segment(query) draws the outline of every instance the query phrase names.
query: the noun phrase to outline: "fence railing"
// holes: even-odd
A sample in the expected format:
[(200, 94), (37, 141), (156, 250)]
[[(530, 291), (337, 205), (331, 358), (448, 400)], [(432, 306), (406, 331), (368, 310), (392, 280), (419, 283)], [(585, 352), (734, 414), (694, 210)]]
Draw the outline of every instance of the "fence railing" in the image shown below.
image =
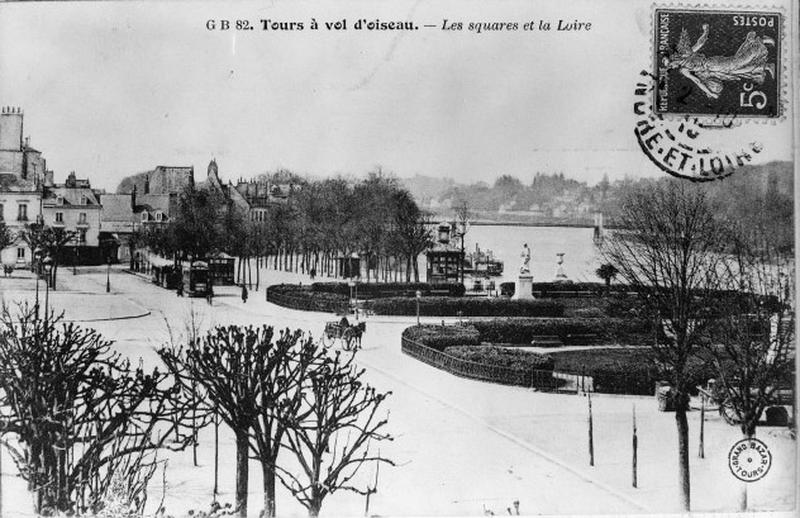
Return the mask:
[(576, 393), (591, 391), (591, 379), (585, 376), (573, 374), (555, 372), (551, 370), (537, 369), (521, 369), (485, 364), (463, 359), (432, 348), (409, 338), (403, 334), (401, 338), (401, 348), (402, 352), (432, 366), (462, 377), (501, 384), (521, 386), (532, 388), (542, 391)]

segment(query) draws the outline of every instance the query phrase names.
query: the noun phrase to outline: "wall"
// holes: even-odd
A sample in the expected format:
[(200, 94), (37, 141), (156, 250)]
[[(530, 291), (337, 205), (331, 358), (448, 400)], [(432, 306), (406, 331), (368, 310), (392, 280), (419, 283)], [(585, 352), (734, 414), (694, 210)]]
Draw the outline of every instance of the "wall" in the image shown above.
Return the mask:
[[(76, 231), (80, 229), (86, 229), (86, 241), (83, 246), (91, 247), (95, 247), (99, 246), (100, 220), (101, 211), (99, 206), (70, 206), (44, 205), (43, 214), (45, 224), (54, 227), (61, 227), (69, 231)], [(80, 213), (86, 213), (86, 225), (79, 227), (78, 224)], [(63, 225), (56, 223), (56, 213), (63, 212)]]
[[(0, 195), (0, 204), (3, 208), (3, 219), (14, 235), (24, 228), (24, 224), (35, 222), (40, 211), (40, 197), (38, 193), (1, 192)], [(17, 263), (17, 248), (25, 248), (25, 257), (19, 263), (24, 264), (30, 264), (31, 254), (30, 248), (23, 242), (18, 242), (14, 246), (2, 251), (2, 260), (4, 264), (13, 264)], [(18, 210), (18, 206), (20, 202), (28, 204), (27, 215), (29, 221), (17, 222)]]

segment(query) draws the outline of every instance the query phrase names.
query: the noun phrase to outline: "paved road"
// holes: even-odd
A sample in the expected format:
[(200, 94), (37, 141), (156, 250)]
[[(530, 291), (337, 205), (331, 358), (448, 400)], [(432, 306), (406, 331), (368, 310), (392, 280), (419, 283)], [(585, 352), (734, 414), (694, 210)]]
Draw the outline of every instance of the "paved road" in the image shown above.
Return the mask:
[[(672, 415), (657, 412), (652, 398), (593, 397), (596, 466), (588, 467), (586, 409), (585, 397), (537, 393), (523, 388), (494, 385), (454, 377), (401, 354), (399, 333), (414, 320), (406, 318), (370, 318), (358, 361), (367, 368), (368, 380), (381, 390), (392, 390), (388, 405), (393, 443), (381, 445), (381, 452), (399, 464), (380, 471), (379, 493), (373, 496), (370, 512), (385, 515), (477, 515), (489, 510), (501, 515), (518, 500), (522, 514), (561, 514), (620, 513), (676, 510), (677, 494), (676, 436)], [(253, 292), (247, 304), (243, 304), (235, 287), (219, 288), (211, 308), (201, 299), (180, 298), (133, 275), (114, 270), (111, 290), (132, 307), (143, 307), (150, 313), (128, 320), (91, 322), (91, 326), (116, 341), (116, 349), (151, 366), (159, 363), (154, 348), (171, 340), (179, 342), (192, 315), (202, 328), (224, 323), (262, 324), (305, 329), (318, 337), (330, 315), (290, 310), (265, 303), (263, 291)], [(739, 433), (712, 415), (706, 425), (706, 459), (695, 458), (696, 444), (692, 444), (694, 508), (700, 510), (734, 509), (738, 490), (727, 471), (725, 455)], [(202, 507), (210, 501), (211, 489), (212, 430), (201, 432), (200, 467), (193, 467), (189, 452), (169, 455), (165, 504), (171, 513)], [(775, 454), (775, 466), (763, 484), (750, 486), (750, 504), (761, 509), (786, 509), (792, 506), (794, 442), (777, 430), (763, 435)], [(65, 289), (83, 292), (53, 304), (91, 306), (104, 300), (85, 295), (105, 293), (105, 272), (81, 272), (74, 278), (61, 274)], [(233, 439), (222, 431), (221, 500), (233, 499)], [(363, 515), (364, 497), (336, 493), (322, 511), (338, 515)], [(635, 404), (639, 431), (639, 489), (630, 488), (631, 414)], [(279, 513), (304, 514), (288, 494), (279, 494)], [(260, 500), (258, 468), (253, 464), (251, 485), (254, 514)], [(269, 283), (301, 281), (301, 277), (270, 271), (266, 276)], [(694, 413), (690, 424), (693, 442), (697, 438), (698, 416)], [(150, 489), (153, 496), (161, 493), (160, 481)]]

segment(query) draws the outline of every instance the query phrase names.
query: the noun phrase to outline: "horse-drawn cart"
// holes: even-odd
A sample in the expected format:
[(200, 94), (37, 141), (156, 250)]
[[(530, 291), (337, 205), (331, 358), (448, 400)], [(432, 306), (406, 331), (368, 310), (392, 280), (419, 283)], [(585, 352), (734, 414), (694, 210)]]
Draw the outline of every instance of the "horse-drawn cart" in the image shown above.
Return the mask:
[(327, 347), (334, 345), (338, 340), (342, 348), (347, 351), (360, 348), (362, 336), (366, 328), (366, 324), (361, 322), (351, 326), (345, 318), (340, 321), (327, 321), (322, 336), (322, 344)]

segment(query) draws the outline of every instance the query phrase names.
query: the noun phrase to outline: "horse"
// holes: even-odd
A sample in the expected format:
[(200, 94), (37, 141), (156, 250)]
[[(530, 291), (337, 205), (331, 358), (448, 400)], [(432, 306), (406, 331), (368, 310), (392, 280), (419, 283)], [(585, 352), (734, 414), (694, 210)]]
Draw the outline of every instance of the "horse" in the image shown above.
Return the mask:
[(362, 336), (366, 329), (366, 322), (358, 322), (360, 323), (348, 327), (344, 332), (344, 346), (345, 350), (350, 350), (354, 342), (355, 345), (354, 350), (360, 349), (361, 345)]

